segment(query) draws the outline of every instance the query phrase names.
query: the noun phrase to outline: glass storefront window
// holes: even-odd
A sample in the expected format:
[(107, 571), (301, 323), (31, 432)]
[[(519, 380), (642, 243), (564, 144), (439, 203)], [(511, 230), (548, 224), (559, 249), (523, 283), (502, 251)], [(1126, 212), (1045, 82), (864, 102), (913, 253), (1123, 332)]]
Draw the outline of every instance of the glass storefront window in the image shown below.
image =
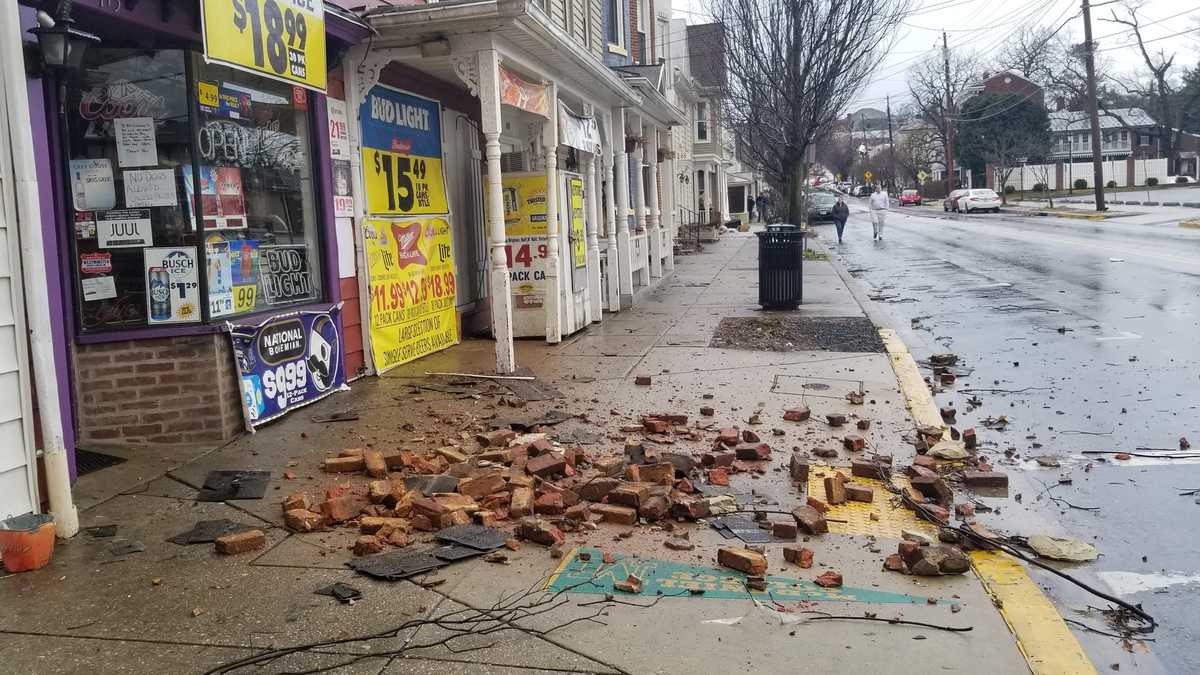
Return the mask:
[(69, 207), (79, 321), (84, 333), (202, 322), (321, 300), (320, 225), (314, 194), (311, 129), (306, 91), (246, 73), (204, 63), (199, 54), (183, 50), (100, 49), (88, 50), (82, 71), (68, 84), (65, 115)]

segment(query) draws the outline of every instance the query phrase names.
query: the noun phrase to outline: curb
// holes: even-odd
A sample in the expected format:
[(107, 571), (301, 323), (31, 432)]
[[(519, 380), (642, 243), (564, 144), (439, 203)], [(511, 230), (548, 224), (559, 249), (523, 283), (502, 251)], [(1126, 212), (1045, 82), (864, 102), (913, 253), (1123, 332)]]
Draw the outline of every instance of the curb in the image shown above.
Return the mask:
[(1194, 220), (1182, 221), (1177, 225), (1182, 228), (1196, 229), (1200, 229), (1200, 219)]
[[(1058, 611), (1020, 564), (1006, 555), (983, 551), (974, 551), (970, 555), (974, 572), (989, 594), (1015, 639), (1033, 675), (1096, 675), (1096, 669)], [(944, 427), (939, 411), (914, 359), (903, 342), (892, 329), (880, 329), (880, 333), (891, 360), (906, 406), (917, 424), (933, 424)]]

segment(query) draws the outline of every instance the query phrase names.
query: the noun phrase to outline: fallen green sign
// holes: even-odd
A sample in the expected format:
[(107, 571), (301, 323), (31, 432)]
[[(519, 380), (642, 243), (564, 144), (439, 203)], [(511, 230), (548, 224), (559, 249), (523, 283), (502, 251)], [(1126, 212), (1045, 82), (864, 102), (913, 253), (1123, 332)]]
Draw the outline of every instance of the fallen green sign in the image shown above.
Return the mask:
[[(613, 582), (625, 580), (631, 573), (643, 581), (643, 596), (668, 595), (728, 599), (746, 599), (747, 594), (760, 599), (784, 602), (811, 601), (838, 602), (859, 602), (883, 604), (927, 604), (927, 597), (850, 587), (823, 588), (808, 580), (779, 576), (767, 576), (765, 591), (750, 591), (745, 583), (745, 575), (735, 571), (718, 568), (695, 566), (649, 558), (632, 557), (615, 554), (613, 564), (604, 563), (601, 550), (582, 547), (571, 552), (549, 582), (546, 590), (593, 594), (615, 593)], [(697, 589), (704, 593), (691, 593)]]

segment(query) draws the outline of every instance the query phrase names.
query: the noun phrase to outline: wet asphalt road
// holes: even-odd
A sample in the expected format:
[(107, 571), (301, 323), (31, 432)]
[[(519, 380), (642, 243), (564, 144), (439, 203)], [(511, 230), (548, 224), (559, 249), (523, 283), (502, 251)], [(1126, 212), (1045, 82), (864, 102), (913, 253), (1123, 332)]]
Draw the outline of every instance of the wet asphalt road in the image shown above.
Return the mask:
[[(1094, 543), (1103, 554), (1096, 563), (1063, 567), (1086, 583), (1141, 605), (1161, 624), (1149, 643), (1130, 643), (1074, 629), (1099, 671), (1144, 672), (1199, 673), (1200, 661), (1200, 497), (1178, 494), (1200, 486), (1200, 460), (1137, 459), (1126, 461), (1081, 454), (1086, 450), (1135, 452), (1138, 447), (1178, 450), (1180, 436), (1200, 447), (1200, 232), (1165, 223), (1143, 225), (991, 215), (946, 218), (940, 209), (918, 208), (891, 212), (883, 241), (874, 242), (863, 204), (853, 204), (844, 245), (829, 247), (864, 286), (919, 360), (941, 350), (959, 354), (965, 377), (936, 395), (938, 404), (958, 407), (958, 428), (976, 426), (998, 470), (1010, 472), (1009, 497), (982, 500), (999, 511), (982, 515), (981, 521), (1008, 534), (1045, 533), (1072, 536)], [(1108, 631), (1104, 616), (1087, 608), (1107, 604), (1040, 570), (1034, 576), (1066, 617)], [(1012, 422), (1004, 432), (982, 428), (981, 420), (1004, 415)], [(1062, 466), (1048, 469), (1032, 459), (1052, 455)], [(817, 226), (825, 243), (835, 238), (831, 226)], [(968, 412), (971, 394), (983, 399), (980, 408)]]

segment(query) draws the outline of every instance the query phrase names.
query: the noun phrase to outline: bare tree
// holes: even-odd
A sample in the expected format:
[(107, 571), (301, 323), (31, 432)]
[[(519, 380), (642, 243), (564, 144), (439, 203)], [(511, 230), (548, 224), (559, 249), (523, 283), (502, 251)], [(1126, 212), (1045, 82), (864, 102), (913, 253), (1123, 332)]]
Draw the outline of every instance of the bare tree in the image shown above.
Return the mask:
[(838, 125), (836, 125), (821, 134), (816, 143), (816, 159), (838, 176), (845, 179), (850, 176), (858, 157), (851, 135)]
[(972, 52), (952, 51), (949, 56), (949, 82), (947, 86), (946, 69), (941, 55), (932, 56), (914, 65), (908, 72), (908, 87), (915, 116), (930, 128), (940, 147), (943, 162), (948, 155), (947, 123), (956, 117), (947, 106), (947, 88), (951, 102), (956, 107), (963, 102), (965, 92), (973, 85), (978, 84), (982, 71), (980, 59)]
[(1048, 26), (1021, 26), (1015, 34), (1006, 40), (1005, 44), (996, 57), (996, 64), (1000, 69), (1014, 72), (1045, 88), (1049, 87), (1054, 81), (1055, 73), (1053, 65), (1059, 45), (1053, 40), (1056, 28)]
[[(1177, 52), (1168, 52), (1161, 47), (1153, 51), (1147, 47), (1147, 41), (1143, 36), (1139, 11), (1142, 4), (1130, 1), (1122, 7), (1120, 13), (1115, 9), (1111, 10), (1111, 18), (1101, 20), (1125, 26), (1133, 34), (1144, 69), (1132, 78), (1112, 78), (1122, 89), (1144, 101), (1147, 108), (1159, 126), (1160, 149), (1168, 161), (1168, 173), (1175, 173), (1179, 158), (1179, 145), (1186, 111), (1200, 99), (1200, 91), (1188, 92), (1184, 80), (1183, 67), (1176, 67)], [(1130, 127), (1118, 114), (1113, 114), (1107, 108), (1103, 111), (1118, 119), (1123, 126)]]
[(710, 11), (723, 30), (728, 81), (725, 97), (725, 119), (746, 147), (749, 161), (760, 168), (773, 185), (786, 186), (787, 202), (783, 208), (790, 223), (803, 223), (807, 152), (822, 131), (832, 124), (862, 89), (900, 33), (894, 29), (908, 13), (912, 0), (714, 0)]
[(919, 177), (921, 172), (931, 173), (934, 165), (940, 162), (942, 148), (935, 133), (929, 127), (922, 127), (903, 134), (896, 148), (895, 160), (904, 178), (910, 180), (920, 188), (921, 184)]

